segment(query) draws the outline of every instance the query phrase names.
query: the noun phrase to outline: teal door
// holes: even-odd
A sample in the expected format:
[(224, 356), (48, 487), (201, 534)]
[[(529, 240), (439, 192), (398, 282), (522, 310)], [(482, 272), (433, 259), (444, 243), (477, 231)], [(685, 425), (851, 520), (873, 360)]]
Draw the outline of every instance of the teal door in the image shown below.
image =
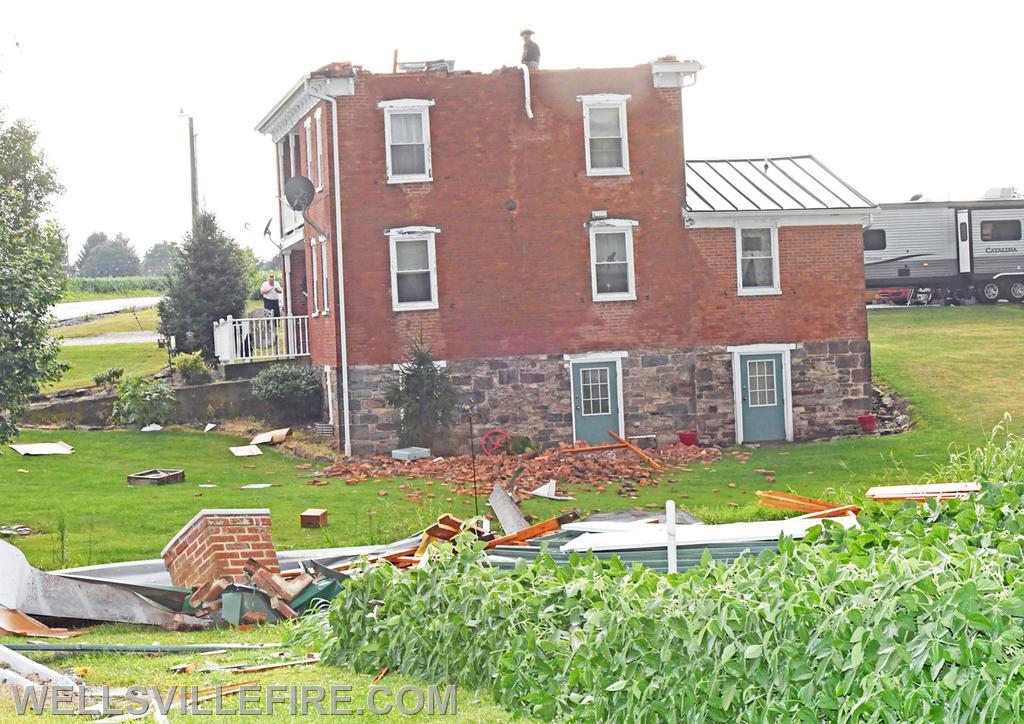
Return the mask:
[(618, 368), (616, 362), (572, 363), (574, 404), (575, 440), (585, 440), (593, 445), (612, 441), (608, 435), (608, 430), (621, 434), (619, 427), (618, 388)]
[(778, 353), (743, 355), (739, 356), (741, 388), (742, 416), (742, 437), (744, 442), (786, 440), (786, 407), (785, 390), (783, 382), (783, 355)]

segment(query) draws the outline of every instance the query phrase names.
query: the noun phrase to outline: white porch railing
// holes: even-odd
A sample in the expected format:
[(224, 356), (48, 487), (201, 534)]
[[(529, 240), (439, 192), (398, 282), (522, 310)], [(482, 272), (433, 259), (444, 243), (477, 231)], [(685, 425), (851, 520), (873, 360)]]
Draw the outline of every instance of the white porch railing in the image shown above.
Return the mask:
[(236, 319), (230, 316), (214, 323), (214, 342), (215, 354), (224, 364), (309, 356), (308, 316), (291, 316)]
[(284, 199), (281, 199), (280, 204), (282, 235), (286, 236), (290, 233), (303, 226), (304, 220), (301, 212), (293, 210)]

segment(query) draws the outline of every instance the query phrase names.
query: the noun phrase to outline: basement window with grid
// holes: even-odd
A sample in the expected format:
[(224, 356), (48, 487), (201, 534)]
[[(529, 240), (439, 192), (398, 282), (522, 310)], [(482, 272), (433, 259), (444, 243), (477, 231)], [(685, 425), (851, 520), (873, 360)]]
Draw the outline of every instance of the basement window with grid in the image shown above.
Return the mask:
[(593, 301), (630, 301), (636, 299), (633, 242), (633, 227), (637, 225), (637, 221), (612, 219), (589, 224)]
[(763, 228), (740, 228), (736, 229), (738, 293), (740, 296), (773, 295), (781, 294), (779, 278), (778, 230), (775, 226)]
[(626, 104), (631, 96), (616, 94), (579, 95), (576, 99), (583, 104), (583, 111), (587, 175), (592, 176), (629, 175), (629, 160)]
[(412, 99), (400, 99), (378, 102), (378, 108), (384, 109), (387, 183), (432, 182), (429, 115), (429, 108), (434, 105), (434, 100)]
[(438, 300), (435, 245), (435, 236), (440, 230), (434, 227), (404, 227), (388, 230), (390, 249), (393, 311), (438, 309)]

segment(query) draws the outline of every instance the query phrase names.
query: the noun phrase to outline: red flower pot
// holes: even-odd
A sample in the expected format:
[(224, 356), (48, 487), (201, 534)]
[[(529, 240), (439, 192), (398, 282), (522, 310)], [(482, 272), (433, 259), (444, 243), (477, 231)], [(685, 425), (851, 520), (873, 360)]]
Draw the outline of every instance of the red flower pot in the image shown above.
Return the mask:
[(876, 428), (877, 420), (876, 416), (873, 414), (867, 414), (858, 416), (858, 421), (863, 432), (867, 433), (874, 432)]
[(681, 431), (677, 433), (680, 443), (684, 445), (693, 446), (697, 445), (697, 432), (685, 432)]

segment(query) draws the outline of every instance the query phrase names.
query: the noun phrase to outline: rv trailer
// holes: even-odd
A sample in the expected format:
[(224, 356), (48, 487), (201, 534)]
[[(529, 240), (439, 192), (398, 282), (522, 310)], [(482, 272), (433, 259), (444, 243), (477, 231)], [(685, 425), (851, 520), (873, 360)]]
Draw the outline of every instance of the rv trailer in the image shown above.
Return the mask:
[(1024, 220), (1024, 200), (1011, 189), (999, 189), (985, 195), (1005, 197), (963, 202), (937, 202), (923, 201), (883, 204), (867, 215), (864, 232), (864, 263), (867, 288), (917, 287), (942, 288), (964, 300), (973, 294), (982, 303), (993, 303), (1001, 299), (1024, 303), (1024, 240), (1021, 233)]

